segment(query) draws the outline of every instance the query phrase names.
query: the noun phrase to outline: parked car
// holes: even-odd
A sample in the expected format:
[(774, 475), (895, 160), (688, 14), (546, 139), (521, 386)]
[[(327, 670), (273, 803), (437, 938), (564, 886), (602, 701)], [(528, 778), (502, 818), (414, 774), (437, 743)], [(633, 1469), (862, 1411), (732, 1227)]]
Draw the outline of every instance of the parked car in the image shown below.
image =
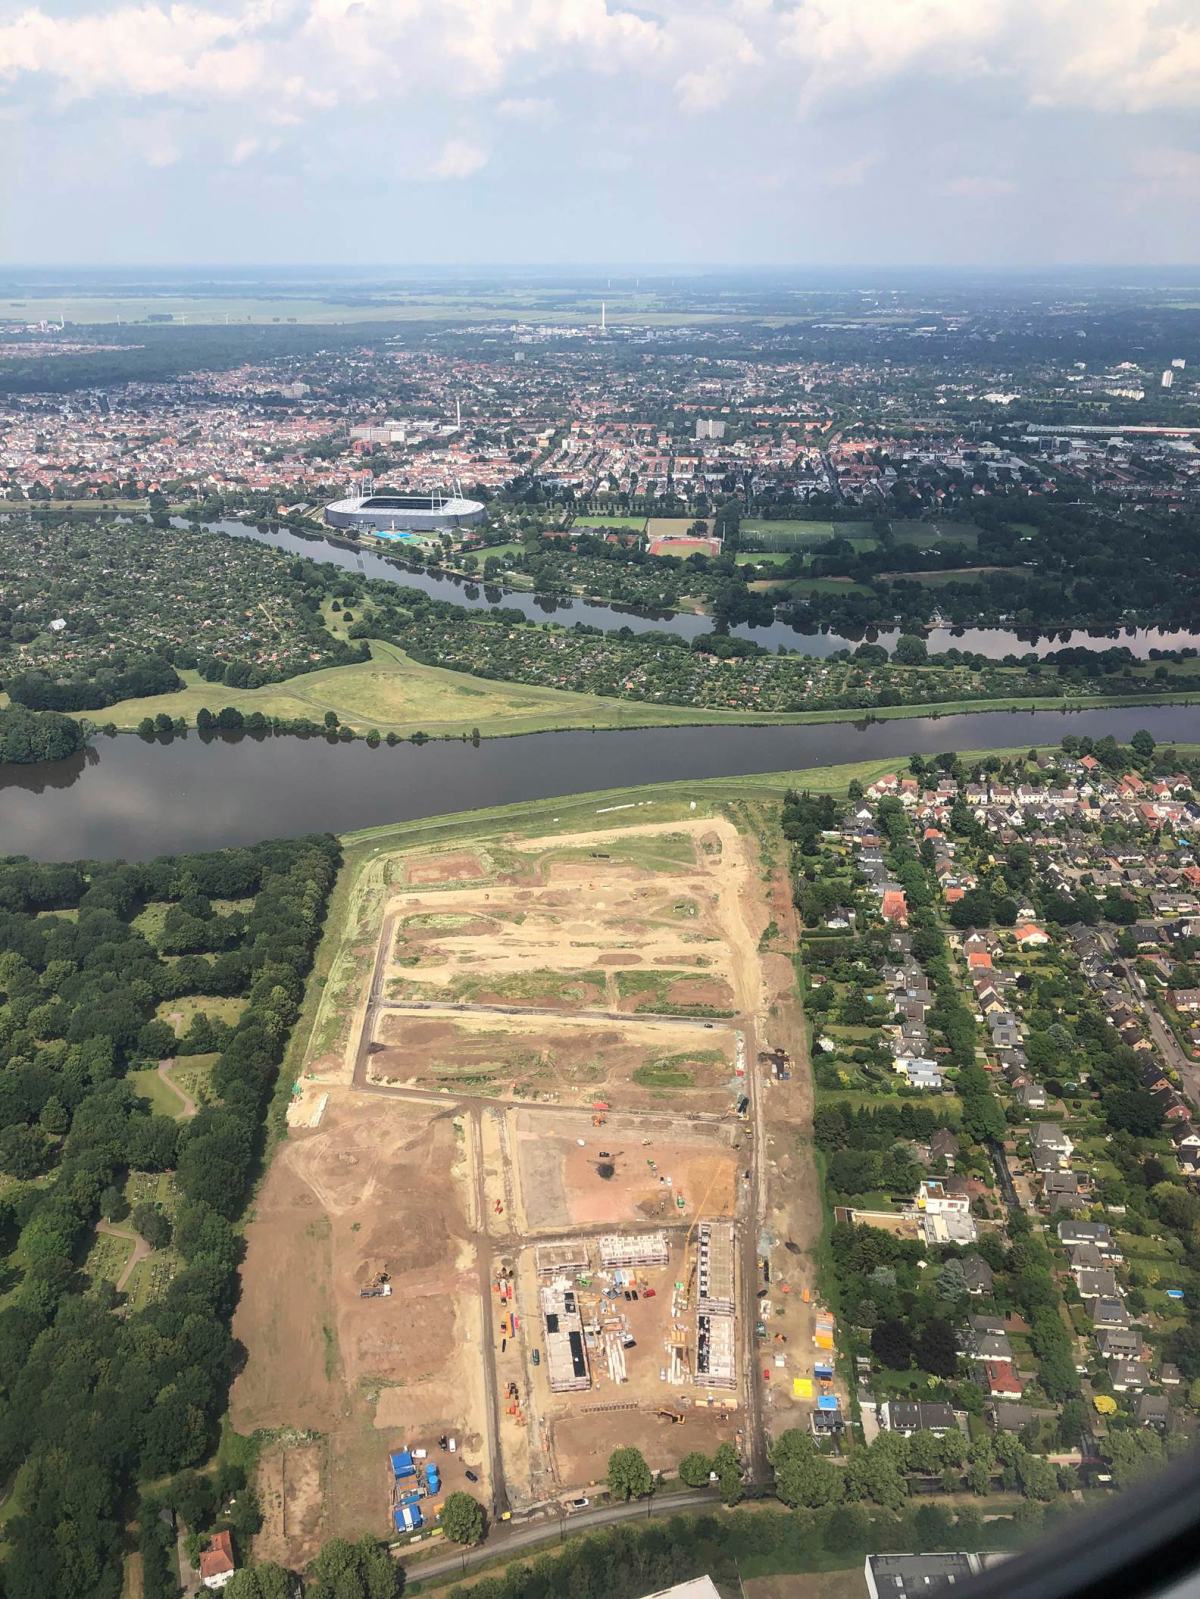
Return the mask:
[(473, 1483), (477, 1483), (479, 1479), (477, 1474), (472, 1470), (468, 1468), (465, 1473), (467, 1480)]
[(636, 1302), (639, 1298), (638, 1290), (632, 1290), (632, 1300)]
[(646, 1288), (643, 1292), (643, 1297), (647, 1299), (656, 1297), (656, 1290), (653, 1288)]
[(666, 1382), (667, 1377), (666, 1368), (660, 1368), (660, 1381)]
[(624, 1298), (626, 1302), (631, 1302), (631, 1292), (628, 1290), (624, 1290)]
[(591, 1501), (586, 1497), (580, 1497), (570, 1502), (570, 1508), (574, 1510), (580, 1510), (588, 1507)]
[(534, 1365), (536, 1366), (540, 1365), (540, 1354), (539, 1350), (535, 1349), (532, 1352), (532, 1360)]

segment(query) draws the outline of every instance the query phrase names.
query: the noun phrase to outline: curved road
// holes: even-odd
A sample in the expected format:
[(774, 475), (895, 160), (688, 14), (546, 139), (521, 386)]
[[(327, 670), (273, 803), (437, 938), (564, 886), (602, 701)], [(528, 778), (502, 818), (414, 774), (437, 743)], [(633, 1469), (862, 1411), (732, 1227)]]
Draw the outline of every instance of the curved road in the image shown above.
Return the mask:
[[(553, 1515), (527, 1524), (505, 1523), (494, 1527), (481, 1545), (470, 1549), (460, 1549), (405, 1568), (408, 1583), (448, 1574), (554, 1538), (577, 1534), (624, 1520), (672, 1515), (681, 1510), (721, 1504), (720, 1494), (713, 1488), (694, 1490), (665, 1498), (599, 1507), (559, 1518)], [(402, 1560), (408, 1549), (402, 1548), (394, 1552)]]

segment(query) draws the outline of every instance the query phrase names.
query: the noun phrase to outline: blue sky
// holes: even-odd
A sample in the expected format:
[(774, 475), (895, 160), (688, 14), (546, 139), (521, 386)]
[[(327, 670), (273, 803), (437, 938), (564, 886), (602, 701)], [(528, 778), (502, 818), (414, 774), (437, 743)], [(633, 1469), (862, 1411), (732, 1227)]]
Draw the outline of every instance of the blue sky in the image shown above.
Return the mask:
[(1200, 9), (1190, 0), (439, 0), (195, 0), (179, 5), (0, 1), (0, 259), (90, 262), (583, 262), (612, 259), (690, 262), (1022, 265), (1026, 263), (1200, 261)]

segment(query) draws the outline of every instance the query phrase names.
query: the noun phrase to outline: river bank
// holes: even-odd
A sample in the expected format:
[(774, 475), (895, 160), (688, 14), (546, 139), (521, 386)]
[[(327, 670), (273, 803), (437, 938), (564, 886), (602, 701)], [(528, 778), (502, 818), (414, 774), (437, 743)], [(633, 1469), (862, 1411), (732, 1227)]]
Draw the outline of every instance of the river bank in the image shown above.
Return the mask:
[(1013, 751), (1057, 745), (1066, 733), (1128, 740), (1140, 726), (1162, 743), (1200, 744), (1200, 705), (1018, 711), (793, 726), (701, 726), (513, 737), (472, 742), (460, 739), (395, 746), (235, 735), (177, 737), (163, 747), (133, 737), (105, 739), (66, 761), (30, 767), (0, 767), (0, 850), (50, 860), (123, 857), (143, 860), (158, 854), (245, 844), (260, 838), (323, 831), (344, 833), (583, 794), (609, 804), (615, 791), (661, 786), (684, 798), (689, 784), (737, 779), (733, 788), (807, 786), (842, 792), (852, 776), (865, 780), (916, 753)]

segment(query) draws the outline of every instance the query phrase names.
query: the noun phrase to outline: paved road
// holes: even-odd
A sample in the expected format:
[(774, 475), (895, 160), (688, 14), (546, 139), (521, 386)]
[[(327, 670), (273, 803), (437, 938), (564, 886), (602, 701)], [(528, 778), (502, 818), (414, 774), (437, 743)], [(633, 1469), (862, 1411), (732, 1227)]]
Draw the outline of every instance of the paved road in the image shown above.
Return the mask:
[(1019, 1210), (1021, 1207), (1008, 1165), (1005, 1151), (998, 1142), (988, 1141), (988, 1150), (996, 1173), (998, 1184), (1006, 1206), (1011, 1210)]
[[(700, 1489), (658, 1500), (604, 1506), (565, 1516), (560, 1520), (556, 1515), (530, 1522), (499, 1524), (492, 1529), (483, 1544), (473, 1549), (464, 1549), (411, 1564), (406, 1571), (410, 1582), (453, 1573), (478, 1563), (507, 1555), (535, 1544), (569, 1535), (573, 1536), (598, 1527), (633, 1519), (674, 1515), (681, 1510), (720, 1505), (720, 1495), (713, 1489)], [(402, 1560), (406, 1551), (402, 1548), (397, 1553)]]
[[(1160, 1015), (1153, 1000), (1139, 992), (1130, 978), (1116, 982), (1128, 996), (1132, 1004), (1144, 1014), (1150, 1036), (1167, 1064), (1179, 1073), (1185, 1095), (1200, 1109), (1200, 1064), (1190, 1059)], [(1111, 954), (1116, 954), (1116, 935), (1101, 929), (1100, 936)]]

